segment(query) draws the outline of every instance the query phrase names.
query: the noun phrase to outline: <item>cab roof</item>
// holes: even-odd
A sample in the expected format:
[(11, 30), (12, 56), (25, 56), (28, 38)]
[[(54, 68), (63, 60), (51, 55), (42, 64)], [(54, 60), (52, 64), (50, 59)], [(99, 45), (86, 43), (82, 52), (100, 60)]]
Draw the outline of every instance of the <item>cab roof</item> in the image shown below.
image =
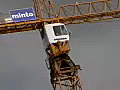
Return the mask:
[(55, 23), (51, 24), (47, 24), (44, 26), (54, 26), (65, 25), (62, 23)]

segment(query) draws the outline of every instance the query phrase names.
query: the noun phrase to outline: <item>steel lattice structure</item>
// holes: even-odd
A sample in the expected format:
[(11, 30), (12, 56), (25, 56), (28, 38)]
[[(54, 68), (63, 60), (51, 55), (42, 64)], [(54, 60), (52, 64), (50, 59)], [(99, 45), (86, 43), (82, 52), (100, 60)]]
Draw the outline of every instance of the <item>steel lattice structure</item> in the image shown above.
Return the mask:
[[(60, 5), (60, 7), (59, 8), (55, 8), (54, 3), (54, 1), (50, 0), (33, 0), (34, 4), (35, 12), (37, 19), (38, 20), (26, 21), (22, 22), (18, 22), (4, 23), (0, 24), (0, 34), (5, 34), (19, 32), (34, 30), (39, 29), (43, 29), (43, 25), (46, 23), (54, 23), (58, 22), (66, 24), (76, 24), (88, 22), (97, 22), (106, 20), (110, 20), (120, 18), (120, 0), (116, 0), (116, 2), (114, 3), (110, 0), (100, 0), (89, 2), (77, 2), (74, 4), (70, 4)], [(49, 60), (50, 68), (49, 68), (51, 72), (50, 74), (51, 76), (51, 83), (53, 87), (54, 90), (82, 90), (82, 88), (79, 75), (78, 74), (78, 70), (81, 69), (80, 66), (74, 64), (70, 58), (69, 56), (65, 55), (66, 56), (56, 57), (54, 58), (50, 56)], [(64, 63), (67, 63), (68, 67), (65, 67)], [(59, 46), (64, 47), (62, 46), (64, 45), (59, 43)], [(60, 49), (64, 49), (62, 48), (57, 48)]]
[(50, 0), (34, 0), (34, 4), (36, 11), (37, 20), (31, 21), (22, 22), (14, 23), (16, 22), (10, 23), (4, 23), (0, 25), (0, 34), (12, 33), (16, 32), (20, 32), (32, 30), (36, 30), (37, 29), (42, 27), (40, 27), (42, 23), (52, 23), (59, 22), (67, 24), (75, 24), (87, 22), (98, 22), (104, 20), (109, 20), (117, 18), (120, 18), (120, 1), (118, 0), (114, 5), (111, 1), (105, 0), (99, 0), (91, 2), (82, 2), (80, 3), (76, 2), (75, 4), (71, 4), (61, 5), (57, 11), (55, 7), (54, 8), (53, 2)]

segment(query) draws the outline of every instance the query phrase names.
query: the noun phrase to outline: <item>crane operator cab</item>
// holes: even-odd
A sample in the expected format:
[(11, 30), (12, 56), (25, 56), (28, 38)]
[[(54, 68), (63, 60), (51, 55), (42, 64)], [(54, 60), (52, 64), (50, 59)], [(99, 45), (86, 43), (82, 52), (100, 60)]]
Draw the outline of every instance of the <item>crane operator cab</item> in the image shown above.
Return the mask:
[(45, 46), (46, 53), (51, 56), (52, 55), (53, 56), (57, 56), (63, 54), (68, 53), (70, 49), (69, 46), (69, 42), (68, 44), (69, 40), (69, 36), (70, 34), (66, 28), (64, 24), (60, 23), (56, 23), (52, 24), (48, 24), (44, 25), (44, 29), (42, 31), (41, 29), (41, 34), (44, 46)]

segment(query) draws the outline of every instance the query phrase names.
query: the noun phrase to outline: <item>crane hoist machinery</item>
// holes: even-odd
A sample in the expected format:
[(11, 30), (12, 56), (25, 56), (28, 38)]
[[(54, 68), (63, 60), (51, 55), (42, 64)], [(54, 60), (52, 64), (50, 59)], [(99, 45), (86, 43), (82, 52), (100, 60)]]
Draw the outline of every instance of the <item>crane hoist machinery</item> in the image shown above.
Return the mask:
[[(69, 57), (70, 47), (69, 41), (70, 33), (67, 29), (65, 25), (68, 24), (79, 24), (89, 22), (98, 22), (108, 20), (119, 20), (120, 16), (120, 0), (98, 0), (87, 2), (81, 2), (77, 0), (72, 0), (75, 2), (71, 4), (65, 4), (63, 5), (53, 4), (57, 1), (53, 0), (33, 0), (35, 12), (36, 19), (32, 19), (19, 22), (13, 22), (16, 20), (15, 17), (19, 18), (24, 16), (28, 17), (28, 13), (14, 13), (13, 15), (14, 19), (11, 20), (11, 18), (6, 19), (6, 22), (4, 22), (3, 18), (1, 19), (0, 26), (0, 34), (5, 34), (19, 32), (34, 30), (39, 29), (47, 56), (47, 59), (45, 60), (47, 67), (50, 71), (51, 83), (53, 87), (54, 90), (82, 90), (82, 86), (80, 80), (80, 78), (78, 72), (81, 68), (80, 65), (76, 65), (73, 60)], [(30, 14), (31, 18), (34, 14)], [(57, 8), (54, 6), (57, 5)]]

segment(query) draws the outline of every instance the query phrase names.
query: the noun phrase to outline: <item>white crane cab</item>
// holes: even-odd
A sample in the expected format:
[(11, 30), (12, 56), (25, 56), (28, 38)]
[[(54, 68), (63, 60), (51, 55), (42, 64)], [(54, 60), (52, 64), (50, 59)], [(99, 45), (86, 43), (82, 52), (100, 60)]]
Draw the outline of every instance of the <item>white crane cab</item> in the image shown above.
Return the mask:
[(44, 29), (42, 31), (41, 29), (41, 34), (42, 38), (45, 48), (46, 52), (51, 55), (53, 56), (57, 56), (63, 53), (68, 53), (69, 49), (70, 51), (68, 42), (69, 40), (69, 35), (70, 35), (64, 24), (60, 23), (55, 23), (53, 24), (48, 24), (44, 25)]
[(63, 42), (67, 40), (68, 42), (69, 38), (69, 34), (64, 24), (60, 23), (55, 23), (53, 24), (48, 24), (44, 26), (46, 34), (47, 34), (48, 40), (50, 44), (55, 43), (57, 43), (59, 41)]

